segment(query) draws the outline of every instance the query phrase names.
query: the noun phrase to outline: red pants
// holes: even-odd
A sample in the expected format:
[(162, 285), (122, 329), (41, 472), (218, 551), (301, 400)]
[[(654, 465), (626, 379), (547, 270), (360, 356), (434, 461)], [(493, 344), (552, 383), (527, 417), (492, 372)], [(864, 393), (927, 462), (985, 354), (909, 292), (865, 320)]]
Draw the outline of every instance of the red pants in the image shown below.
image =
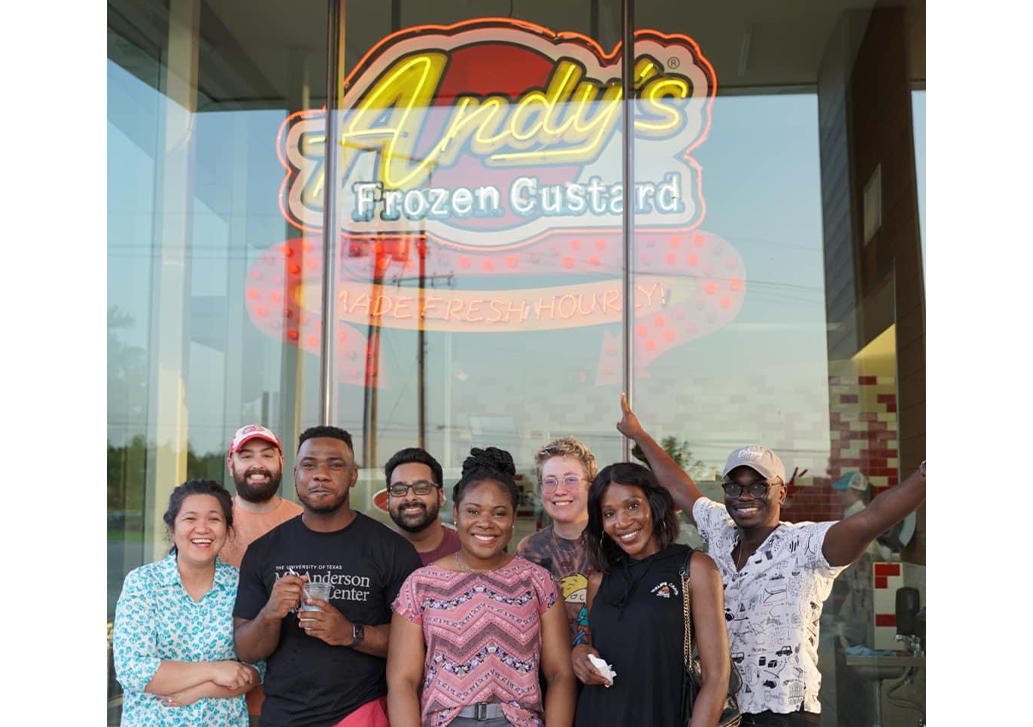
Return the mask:
[(382, 696), (363, 705), (340, 721), (330, 727), (390, 727), (387, 715), (386, 696)]

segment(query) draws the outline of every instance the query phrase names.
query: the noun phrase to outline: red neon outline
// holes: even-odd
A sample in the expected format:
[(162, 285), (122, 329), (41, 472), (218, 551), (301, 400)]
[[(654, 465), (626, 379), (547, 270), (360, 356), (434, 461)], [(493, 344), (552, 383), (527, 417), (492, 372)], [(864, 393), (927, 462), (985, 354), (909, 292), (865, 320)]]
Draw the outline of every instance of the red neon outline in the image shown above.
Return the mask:
[[(342, 82), (342, 94), (346, 93), (348, 86), (365, 71), (365, 67), (380, 52), (393, 42), (431, 32), (450, 36), (478, 28), (520, 29), (532, 32), (553, 43), (571, 41), (582, 44), (602, 61), (613, 61), (621, 49), (622, 41), (618, 41), (608, 55), (594, 39), (574, 31), (555, 32), (543, 26), (523, 20), (507, 18), (480, 18), (463, 21), (447, 26), (427, 24), (401, 30), (384, 37), (365, 54)], [(661, 45), (677, 45), (663, 42), (673, 40), (684, 41), (709, 77), (710, 89), (705, 105), (707, 123), (698, 138), (684, 150), (682, 159), (696, 171), (698, 194), (701, 209), (696, 221), (687, 227), (645, 227), (653, 233), (685, 232), (698, 228), (705, 219), (707, 209), (703, 190), (702, 167), (690, 154), (707, 139), (712, 127), (712, 108), (718, 89), (716, 72), (694, 39), (684, 34), (676, 33), (668, 34), (652, 29), (640, 29), (634, 32), (636, 41), (641, 37), (661, 41)], [(393, 233), (399, 239), (432, 240), (439, 245), (465, 251), (486, 254), (509, 251), (531, 245), (554, 234), (590, 234), (606, 228), (575, 228), (557, 227), (509, 245), (487, 248), (465, 244), (442, 238), (428, 232), (407, 234)], [(277, 134), (276, 148), (278, 160), (288, 173), (281, 184), (278, 203), (281, 214), (290, 225), (304, 232), (322, 232), (322, 228), (312, 228), (293, 219), (286, 208), (287, 186), (298, 173), (292, 171), (281, 149), (288, 123), (295, 117), (312, 116), (326, 113), (326, 106), (321, 109), (310, 109), (294, 112), (284, 119)], [(339, 236), (347, 240), (363, 239), (380, 235), (356, 235), (342, 231)]]

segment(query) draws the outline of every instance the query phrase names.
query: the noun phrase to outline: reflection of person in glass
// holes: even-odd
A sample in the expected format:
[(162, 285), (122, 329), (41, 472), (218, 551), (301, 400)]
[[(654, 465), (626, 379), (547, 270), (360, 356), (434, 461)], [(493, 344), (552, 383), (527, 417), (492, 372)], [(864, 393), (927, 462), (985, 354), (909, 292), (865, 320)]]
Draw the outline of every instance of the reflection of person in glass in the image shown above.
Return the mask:
[[(453, 491), (454, 513), (461, 550), (415, 571), (406, 581), (394, 603), (387, 671), (389, 716), (393, 725), (475, 725), (479, 727), (544, 727), (570, 727), (573, 717), (575, 680), (571, 669), (568, 625), (550, 572), (506, 550), (514, 528), (518, 496), (513, 459), (508, 452), (491, 447), (485, 450), (475, 448), (463, 464), (463, 474)], [(548, 686), (544, 705), (539, 682), (539, 666)]]
[(388, 513), (399, 529), (400, 534), (412, 544), (419, 554), (422, 564), (426, 565), (459, 550), (459, 542), (455, 531), (443, 525), (439, 518), (439, 511), (445, 502), (443, 486), (443, 470), (440, 464), (432, 455), (420, 448), (406, 448), (395, 453), (386, 463), (384, 469), (389, 497), (387, 505)]
[[(691, 549), (675, 542), (679, 529), (672, 498), (648, 469), (636, 463), (618, 463), (604, 468), (593, 481), (589, 494), (589, 520), (584, 537), (597, 570), (590, 578), (587, 595), (589, 631), (582, 643), (573, 648), (572, 661), (576, 675), (586, 685), (579, 698), (576, 725), (591, 726), (683, 725), (682, 696), (684, 617), (680, 572)], [(713, 561), (697, 551), (690, 560), (691, 610), (704, 678), (691, 721), (692, 726), (716, 725), (727, 695), (730, 661), (720, 577)], [(615, 674), (611, 681), (591, 663), (590, 654), (607, 662)]]
[[(872, 647), (874, 638), (873, 569), (873, 562), (889, 560), (892, 556), (890, 549), (874, 540), (856, 561), (847, 568), (834, 584), (830, 601), (832, 611), (836, 616), (837, 633), (851, 645), (859, 644)], [(864, 510), (870, 500), (868, 479), (861, 472), (853, 471), (831, 483), (831, 488), (837, 492), (844, 508), (843, 517), (847, 518)]]
[(717, 562), (725, 587), (725, 609), (731, 650), (744, 655), (741, 669), (744, 685), (737, 696), (744, 714), (743, 725), (820, 725), (819, 688), (822, 680), (817, 667), (819, 622), (824, 601), (828, 598), (835, 578), (866, 551), (872, 541), (923, 503), (926, 489), (925, 462), (910, 477), (876, 497), (867, 507), (840, 521), (791, 523), (778, 520), (787, 493), (785, 468), (780, 458), (769, 449), (755, 445), (738, 449), (730, 453), (723, 471), (724, 505), (706, 498), (691, 479), (643, 429), (622, 395), (623, 417), (617, 429), (640, 445), (657, 476), (709, 544), (708, 554)]
[(248, 727), (248, 714), (243, 694), (260, 681), (259, 671), (239, 661), (234, 650), (232, 612), (238, 581), (238, 569), (216, 558), (233, 525), (231, 495), (216, 482), (190, 479), (172, 492), (164, 519), (174, 545), (167, 557), (135, 569), (126, 576), (116, 609), (113, 637), (114, 662), (117, 678), (124, 690), (122, 727), (171, 724), (200, 727), (213, 724)]
[(584, 633), (584, 623), (586, 618), (585, 593), (588, 577), (592, 571), (590, 560), (581, 536), (588, 521), (588, 489), (597, 472), (597, 462), (591, 451), (575, 437), (567, 436), (549, 442), (539, 449), (534, 458), (545, 511), (553, 520), (552, 524), (522, 539), (516, 549), (517, 554), (549, 570), (562, 588), (573, 644), (577, 644)]

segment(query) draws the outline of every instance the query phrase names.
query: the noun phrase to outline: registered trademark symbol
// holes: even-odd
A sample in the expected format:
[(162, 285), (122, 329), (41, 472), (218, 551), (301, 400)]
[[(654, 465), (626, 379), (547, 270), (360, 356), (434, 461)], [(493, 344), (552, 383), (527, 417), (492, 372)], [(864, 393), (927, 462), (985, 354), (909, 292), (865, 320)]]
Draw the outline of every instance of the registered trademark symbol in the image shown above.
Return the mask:
[(667, 64), (668, 68), (674, 69), (679, 67), (680, 63), (679, 58), (673, 57), (668, 59)]

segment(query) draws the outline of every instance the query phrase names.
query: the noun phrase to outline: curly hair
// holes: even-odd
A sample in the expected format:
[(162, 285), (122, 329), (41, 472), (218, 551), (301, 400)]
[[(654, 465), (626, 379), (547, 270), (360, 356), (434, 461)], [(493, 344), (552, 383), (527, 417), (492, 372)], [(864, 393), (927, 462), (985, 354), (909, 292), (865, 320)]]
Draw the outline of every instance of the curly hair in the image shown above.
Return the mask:
[(519, 495), (515, 480), (516, 471), (514, 461), (510, 452), (489, 446), (487, 449), (473, 448), (463, 463), (461, 477), (453, 489), (453, 502), (457, 508), (471, 484), (481, 481), (488, 480), (497, 482), (505, 488), (509, 494), (512, 506), (515, 510), (519, 499)]
[(596, 477), (598, 470), (598, 465), (595, 456), (585, 444), (575, 437), (571, 436), (565, 436), (550, 441), (541, 447), (535, 454), (536, 473), (539, 485), (541, 484), (542, 470), (545, 463), (554, 456), (571, 457), (579, 461), (585, 470), (586, 478), (590, 481)]
[(609, 573), (618, 562), (627, 557), (623, 550), (612, 538), (605, 536), (602, 515), (602, 499), (609, 486), (614, 483), (641, 488), (649, 504), (653, 526), (653, 533), (657, 536), (661, 552), (675, 541), (679, 532), (679, 526), (672, 497), (668, 491), (660, 485), (654, 473), (646, 467), (636, 463), (623, 462), (609, 465), (599, 472), (590, 486), (588, 497), (588, 523), (584, 532), (585, 543), (594, 568), (603, 573)]
[(313, 438), (333, 438), (345, 442), (354, 455), (354, 448), (351, 435), (345, 430), (334, 426), (326, 425), (321, 425), (308, 428), (299, 435), (298, 447), (299, 451), (304, 442)]

